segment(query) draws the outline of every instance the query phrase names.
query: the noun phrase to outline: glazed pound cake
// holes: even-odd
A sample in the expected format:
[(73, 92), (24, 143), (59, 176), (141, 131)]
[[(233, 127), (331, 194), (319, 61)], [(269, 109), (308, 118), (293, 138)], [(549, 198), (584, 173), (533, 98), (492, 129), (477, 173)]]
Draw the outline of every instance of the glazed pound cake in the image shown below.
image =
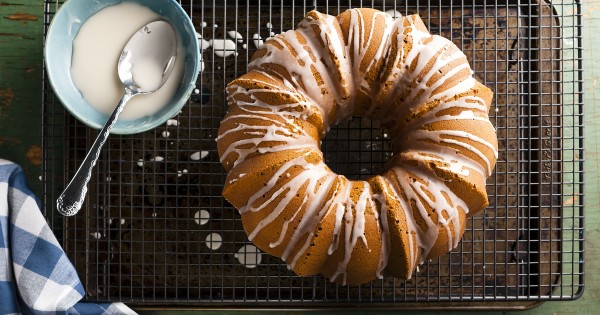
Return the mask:
[[(497, 155), (497, 136), (488, 116), (493, 93), (476, 80), (465, 55), (449, 40), (429, 33), (419, 16), (413, 15), (394, 19), (386, 13), (371, 9), (350, 9), (335, 17), (312, 10), (296, 28), (268, 39), (253, 56), (248, 72), (227, 85), (229, 110), (220, 125), (217, 145), (222, 164), (228, 173), (222, 195), (239, 211), (248, 238), (259, 248), (269, 254), (281, 257), (297, 275), (321, 274), (333, 281), (345, 284), (362, 284), (387, 274), (407, 280), (420, 263), (444, 254), (456, 247), (464, 231), (468, 217), (487, 206), (486, 181), (495, 166)], [(392, 138), (393, 156), (383, 172), (365, 180), (352, 180), (333, 172), (325, 163), (319, 144), (330, 127), (355, 115), (380, 122)]]

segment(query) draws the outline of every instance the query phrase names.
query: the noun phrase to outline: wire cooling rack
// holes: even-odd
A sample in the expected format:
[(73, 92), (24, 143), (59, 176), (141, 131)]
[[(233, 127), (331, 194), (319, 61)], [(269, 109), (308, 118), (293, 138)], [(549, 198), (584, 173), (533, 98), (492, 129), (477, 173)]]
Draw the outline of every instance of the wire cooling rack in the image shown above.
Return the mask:
[[(366, 1), (201, 1), (180, 1), (192, 19), (202, 43), (203, 69), (198, 78), (196, 89), (181, 113), (163, 126), (138, 135), (111, 136), (95, 169), (83, 211), (74, 218), (64, 218), (56, 213), (55, 201), (85, 155), (97, 133), (81, 124), (65, 112), (45, 78), (43, 82), (43, 200), (48, 220), (80, 274), (88, 293), (87, 299), (178, 306), (245, 307), (316, 307), (372, 304), (387, 307), (518, 307), (546, 300), (568, 300), (580, 297), (584, 287), (583, 238), (583, 126), (581, 7), (578, 1)], [(225, 175), (216, 152), (215, 135), (226, 108), (224, 86), (243, 73), (260, 40), (294, 27), (310, 9), (333, 14), (358, 6), (398, 11), (402, 14), (419, 13), (432, 33), (450, 38), (466, 53), (478, 79), (496, 91), (490, 116), (499, 136), (499, 158), (494, 174), (488, 181), (489, 207), (471, 219), (460, 245), (451, 253), (425, 263), (409, 282), (388, 277), (362, 286), (338, 286), (318, 276), (302, 278), (293, 275), (280, 260), (261, 253), (248, 242), (235, 209), (220, 196)], [(380, 169), (390, 153), (387, 135), (369, 120), (355, 118), (332, 129), (323, 144), (329, 166), (351, 178), (362, 178)], [(45, 0), (45, 31), (61, 2)], [(208, 45), (220, 40), (233, 40), (235, 49), (218, 51)]]

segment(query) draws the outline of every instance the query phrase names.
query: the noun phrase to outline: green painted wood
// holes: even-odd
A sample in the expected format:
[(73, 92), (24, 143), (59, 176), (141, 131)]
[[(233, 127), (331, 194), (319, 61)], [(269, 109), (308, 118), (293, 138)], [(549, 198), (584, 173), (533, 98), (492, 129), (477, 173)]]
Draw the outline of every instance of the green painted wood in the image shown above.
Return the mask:
[[(4, 2), (0, 1), (0, 158), (13, 160), (23, 166), (33, 187), (37, 192), (41, 191), (38, 178), (40, 174), (41, 132), (42, 111), (41, 104), (41, 77), (43, 37), (43, 0), (11, 0)], [(586, 289), (581, 299), (575, 301), (557, 302), (547, 302), (526, 312), (484, 312), (488, 314), (594, 314), (600, 313), (600, 138), (600, 51), (600, 10), (600, 0), (583, 1), (585, 92), (585, 173), (586, 241), (585, 245), (586, 275)], [(207, 310), (181, 312), (185, 314), (234, 314), (239, 315), (253, 313), (246, 311), (223, 311)], [(159, 312), (155, 311), (141, 311), (145, 314), (174, 314), (172, 309)], [(291, 312), (272, 312), (282, 314), (302, 314), (301, 310)], [(375, 311), (368, 314), (383, 314), (389, 312)], [(332, 312), (316, 312), (316, 314), (329, 314)], [(352, 312), (358, 315), (368, 312)], [(431, 311), (420, 314), (433, 314)]]
[(30, 184), (36, 193), (41, 193), (41, 184), (39, 180), (41, 163), (42, 121), (41, 111), (42, 83), (42, 48), (43, 26), (43, 2), (30, 0), (9, 0), (12, 2), (0, 2), (0, 158), (11, 160), (20, 164), (30, 179)]

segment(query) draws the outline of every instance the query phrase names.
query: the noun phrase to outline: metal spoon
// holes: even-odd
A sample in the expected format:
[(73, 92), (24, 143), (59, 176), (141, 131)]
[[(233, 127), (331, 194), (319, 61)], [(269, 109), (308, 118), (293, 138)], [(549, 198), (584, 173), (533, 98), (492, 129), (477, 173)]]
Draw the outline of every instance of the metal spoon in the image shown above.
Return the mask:
[(96, 163), (102, 148), (108, 137), (110, 130), (116, 122), (119, 115), (127, 102), (133, 97), (139, 94), (146, 94), (155, 92), (165, 83), (172, 71), (176, 57), (176, 36), (171, 24), (163, 20), (159, 20), (147, 24), (137, 31), (126, 44), (120, 56), (117, 69), (119, 77), (125, 88), (125, 92), (115, 109), (102, 129), (75, 175), (57, 200), (58, 211), (65, 216), (75, 215), (81, 208), (87, 192), (87, 184), (91, 178), (92, 170)]

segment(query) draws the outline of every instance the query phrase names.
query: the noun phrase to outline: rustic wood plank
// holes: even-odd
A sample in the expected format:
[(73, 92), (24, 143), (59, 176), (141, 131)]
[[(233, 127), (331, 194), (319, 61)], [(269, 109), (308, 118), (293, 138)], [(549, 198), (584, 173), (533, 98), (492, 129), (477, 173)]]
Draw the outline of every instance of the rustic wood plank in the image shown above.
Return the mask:
[(18, 0), (20, 1), (2, 2), (0, 8), (0, 157), (21, 164), (30, 180), (30, 184), (36, 193), (41, 193), (41, 184), (38, 178), (41, 174), (40, 170), (42, 154), (41, 143), (42, 118), (41, 114), (42, 76), (43, 2), (32, 0)]

